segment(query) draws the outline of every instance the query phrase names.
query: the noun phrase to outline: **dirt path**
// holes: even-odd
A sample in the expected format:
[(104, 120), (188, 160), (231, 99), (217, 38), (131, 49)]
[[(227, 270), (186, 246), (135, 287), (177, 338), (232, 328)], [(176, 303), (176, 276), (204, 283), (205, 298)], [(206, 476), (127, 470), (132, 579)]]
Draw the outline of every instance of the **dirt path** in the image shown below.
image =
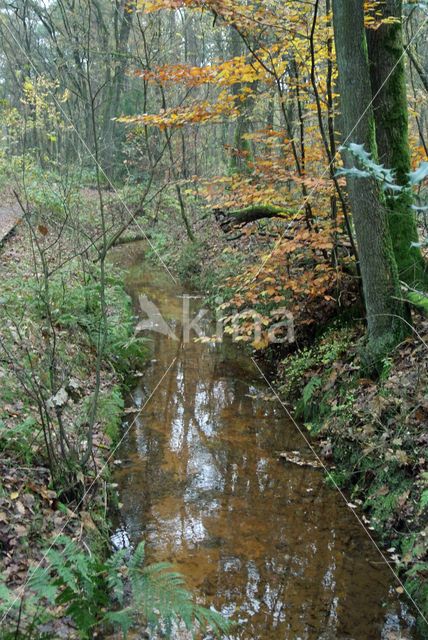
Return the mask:
[(12, 230), (15, 226), (22, 215), (22, 211), (16, 207), (8, 207), (0, 208), (0, 243)]

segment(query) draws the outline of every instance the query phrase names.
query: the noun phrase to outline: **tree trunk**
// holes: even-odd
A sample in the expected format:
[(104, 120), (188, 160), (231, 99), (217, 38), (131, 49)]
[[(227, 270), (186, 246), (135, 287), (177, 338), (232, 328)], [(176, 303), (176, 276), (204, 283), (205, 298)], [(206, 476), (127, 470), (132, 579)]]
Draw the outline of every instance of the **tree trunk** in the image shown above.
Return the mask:
[[(244, 137), (249, 131), (249, 120), (253, 104), (253, 98), (249, 96), (242, 102), (238, 101), (238, 107), (240, 114), (235, 122), (231, 123), (230, 138), (230, 155), (228, 167), (228, 171), (230, 175), (237, 173), (244, 173), (251, 174), (252, 170), (247, 163), (252, 160), (251, 148), (248, 140)], [(242, 55), (242, 45), (240, 36), (236, 29), (231, 26), (231, 37), (230, 46), (232, 59)], [(240, 83), (234, 84), (234, 92), (237, 96), (244, 85)], [(254, 89), (252, 85), (249, 86)]]
[(114, 54), (116, 58), (114, 74), (111, 80), (106, 99), (106, 104), (104, 116), (102, 139), (103, 146), (102, 151), (103, 168), (110, 174), (117, 163), (116, 151), (115, 124), (114, 118), (118, 116), (123, 87), (123, 83), (127, 61), (126, 55), (134, 12), (133, 3), (129, 0), (124, 0), (121, 10), (121, 21)]
[[(373, 178), (357, 178), (348, 176), (347, 183), (358, 245), (368, 327), (368, 344), (365, 354), (366, 362), (372, 366), (377, 364), (387, 352), (407, 335), (406, 310), (401, 299), (397, 269), (394, 257), (383, 194), (380, 187)], [(377, 153), (366, 41), (362, 0), (333, 0), (333, 19), (339, 75), (339, 81), (343, 127), (343, 142), (363, 144), (377, 161)], [(355, 160), (346, 153), (345, 163), (348, 167), (355, 165)]]
[(253, 205), (242, 209), (230, 211), (223, 211), (219, 209), (214, 209), (215, 216), (222, 230), (227, 233), (233, 228), (242, 226), (249, 223), (262, 219), (279, 218), (283, 218), (287, 215), (291, 217), (293, 216), (294, 212), (286, 208), (282, 208), (268, 205)]
[[(395, 18), (395, 21), (384, 23), (376, 30), (368, 29), (367, 37), (377, 145), (379, 162), (389, 168), (395, 171), (397, 184), (408, 186), (408, 174), (411, 170), (408, 134), (408, 115), (402, 25), (402, 0), (384, 0), (379, 6), (379, 10), (382, 14), (381, 19)], [(418, 242), (418, 234), (414, 215), (411, 207), (413, 199), (407, 191), (396, 197), (386, 197), (388, 212), (388, 222), (400, 278), (412, 286), (421, 286), (427, 280), (426, 263), (419, 248), (410, 246), (412, 242)]]

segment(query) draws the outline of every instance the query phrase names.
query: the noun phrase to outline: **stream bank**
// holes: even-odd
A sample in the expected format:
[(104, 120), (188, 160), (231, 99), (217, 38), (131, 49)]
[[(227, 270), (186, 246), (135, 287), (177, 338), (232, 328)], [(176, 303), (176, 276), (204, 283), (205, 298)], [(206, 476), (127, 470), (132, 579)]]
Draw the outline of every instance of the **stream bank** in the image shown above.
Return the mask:
[[(101, 614), (100, 602), (94, 594), (99, 568), (110, 553), (107, 513), (112, 497), (109, 459), (116, 443), (124, 405), (125, 371), (144, 359), (142, 350), (128, 348), (134, 325), (129, 298), (125, 292), (119, 270), (110, 271), (108, 285), (109, 317), (116, 346), (115, 352), (107, 352), (101, 368), (101, 383), (98, 410), (93, 430), (91, 458), (84, 472), (71, 473), (64, 458), (62, 480), (53, 485), (43, 434), (43, 421), (29, 381), (47, 385), (46, 356), (47, 352), (46, 317), (42, 312), (28, 229), (24, 223), (8, 236), (0, 251), (2, 278), (0, 285), (0, 546), (2, 553), (0, 565), (0, 638), (82, 638), (75, 627), (76, 616), (81, 622), (80, 631), (85, 627), (85, 616), (91, 625)], [(97, 316), (88, 308), (86, 295), (93, 293), (89, 285), (86, 292), (70, 262), (66, 281), (61, 275), (51, 282), (57, 354), (64, 366), (55, 372), (63, 381), (59, 396), (51, 401), (59, 403), (69, 442), (85, 439), (84, 420), (96, 379), (95, 371), (97, 352), (87, 330)], [(66, 604), (55, 601), (66, 585), (67, 575), (76, 583), (74, 616), (65, 615)], [(34, 584), (27, 583), (33, 571), (45, 568)], [(62, 560), (56, 572), (52, 570), (56, 559), (55, 555)], [(64, 253), (75, 246), (63, 243), (60, 248)], [(44, 557), (47, 552), (52, 561), (50, 570)], [(70, 544), (70, 557), (64, 550)], [(54, 420), (54, 406), (49, 410)]]
[(311, 344), (289, 355), (279, 363), (276, 384), (280, 392), (293, 409), (327, 461), (333, 461), (336, 467), (332, 474), (333, 483), (346, 491), (352, 501), (361, 505), (364, 522), (380, 542), (390, 566), (403, 579), (397, 590), (406, 592), (419, 607), (418, 626), (422, 637), (428, 637), (428, 589), (427, 578), (428, 528), (427, 524), (428, 486), (427, 458), (428, 444), (428, 398), (427, 394), (428, 364), (426, 353), (428, 346), (428, 322), (423, 315), (414, 315), (414, 334), (393, 351), (383, 364), (383, 372), (378, 380), (360, 377), (359, 355), (364, 326), (357, 324), (337, 324), (330, 327)]

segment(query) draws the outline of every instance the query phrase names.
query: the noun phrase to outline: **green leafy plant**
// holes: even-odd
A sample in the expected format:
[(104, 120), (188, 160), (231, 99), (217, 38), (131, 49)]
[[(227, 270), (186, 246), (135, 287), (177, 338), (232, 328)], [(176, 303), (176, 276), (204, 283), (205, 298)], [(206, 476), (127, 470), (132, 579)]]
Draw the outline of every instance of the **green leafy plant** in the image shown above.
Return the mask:
[(202, 259), (200, 252), (201, 247), (200, 243), (187, 243), (181, 251), (177, 264), (177, 273), (182, 280), (194, 285), (198, 285), (198, 280), (202, 267)]
[[(356, 177), (365, 177), (372, 176), (381, 183), (384, 191), (398, 192), (402, 192), (420, 184), (428, 175), (428, 162), (423, 161), (416, 170), (408, 174), (409, 186), (404, 186), (396, 184), (394, 171), (374, 162), (371, 153), (367, 152), (362, 144), (351, 143), (345, 148), (361, 163), (362, 169), (356, 167), (348, 168), (339, 168), (336, 172), (338, 176), (345, 175)], [(418, 207), (413, 208), (418, 209)]]
[(314, 394), (316, 389), (321, 385), (322, 381), (318, 376), (314, 376), (305, 386), (302, 393), (302, 397), (305, 404), (308, 404), (312, 398)]
[(194, 603), (193, 596), (186, 586), (184, 578), (181, 574), (174, 571), (171, 564), (163, 562), (144, 568), (144, 541), (138, 547), (128, 563), (128, 575), (138, 609), (147, 620), (151, 631), (162, 630), (166, 637), (170, 638), (174, 625), (182, 621), (187, 629), (193, 632), (196, 620), (204, 633), (210, 628), (218, 636), (229, 631), (233, 624), (217, 612)]
[(32, 443), (37, 439), (37, 433), (39, 429), (35, 418), (29, 416), (19, 423), (13, 429), (7, 428), (6, 424), (0, 419), (0, 451), (4, 451), (6, 449), (10, 451), (12, 449), (17, 452), (19, 457), (29, 463), (32, 458)]
[[(371, 153), (367, 152), (362, 144), (351, 143), (341, 149), (347, 149), (358, 162), (360, 167), (339, 168), (336, 173), (337, 177), (344, 175), (356, 178), (365, 178), (372, 177), (378, 182), (388, 199), (393, 201), (398, 198), (406, 197), (412, 203), (414, 187), (421, 185), (428, 176), (428, 162), (422, 160), (416, 170), (407, 173), (407, 184), (403, 185), (397, 184), (395, 172), (374, 161)], [(406, 294), (409, 302), (426, 312), (428, 311), (428, 297), (426, 293), (426, 280), (424, 275), (418, 287), (424, 290), (416, 290), (409, 286)], [(414, 250), (428, 244), (428, 237), (420, 241), (409, 242), (408, 251)], [(427, 206), (411, 204), (411, 209), (415, 212), (422, 212), (427, 210)]]
[[(124, 406), (124, 400), (121, 391), (119, 387), (116, 387), (108, 392), (100, 392), (97, 407), (97, 419), (103, 422), (104, 426), (106, 432), (113, 441), (117, 441), (118, 433)], [(82, 409), (83, 419), (86, 416), (93, 401), (93, 396), (92, 394), (84, 400)]]
[[(80, 327), (86, 331), (91, 345), (96, 348), (100, 341), (101, 311), (99, 304), (99, 276), (97, 267), (93, 265), (91, 274), (86, 274), (84, 281), (78, 278), (71, 268), (68, 273), (55, 274), (52, 278), (51, 288), (52, 304), (54, 308), (55, 320), (64, 328)], [(141, 337), (137, 338), (133, 335), (135, 319), (132, 313), (130, 298), (124, 290), (122, 276), (120, 270), (111, 266), (109, 272), (106, 276), (106, 296), (108, 329), (104, 353), (114, 366), (121, 371), (126, 370), (139, 363), (147, 353), (147, 344), (145, 339)]]
[(420, 503), (420, 509), (423, 510), (428, 504), (428, 489), (424, 490), (421, 496)]
[(5, 617), (4, 638), (42, 638), (37, 631), (38, 626), (54, 618), (54, 607), (65, 607), (65, 614), (71, 617), (82, 638), (92, 638), (96, 626), (119, 626), (125, 637), (136, 621), (144, 617), (151, 632), (159, 631), (169, 639), (175, 626), (182, 624), (195, 636), (195, 629), (198, 625), (204, 633), (209, 629), (218, 637), (223, 633), (227, 633), (234, 624), (215, 611), (196, 604), (192, 593), (188, 590), (183, 576), (166, 562), (145, 566), (145, 545), (142, 541), (131, 555), (127, 549), (118, 551), (105, 561), (85, 553), (68, 536), (62, 536), (56, 540), (57, 548), (50, 548), (45, 552), (46, 567), (40, 566), (32, 570), (28, 584), (29, 590), (24, 600), (17, 597), (0, 581), (0, 615)]
[[(309, 347), (305, 347), (289, 355), (281, 364), (281, 378), (283, 382), (280, 388), (281, 393), (287, 396), (301, 395), (302, 382), (316, 367), (323, 367), (326, 375), (330, 372), (330, 368), (340, 355), (347, 352), (355, 337), (354, 332), (345, 326), (343, 327), (330, 329), (321, 336)], [(317, 388), (321, 386), (322, 381), (316, 376), (311, 376), (311, 380), (304, 388), (302, 399), (303, 405), (308, 403), (312, 398)]]

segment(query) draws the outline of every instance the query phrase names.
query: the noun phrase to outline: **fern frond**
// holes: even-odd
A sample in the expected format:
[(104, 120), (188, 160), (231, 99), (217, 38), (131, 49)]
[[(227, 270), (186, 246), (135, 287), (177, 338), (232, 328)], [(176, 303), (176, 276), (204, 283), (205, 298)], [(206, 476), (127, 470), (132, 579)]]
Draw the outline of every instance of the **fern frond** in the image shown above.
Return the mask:
[(131, 608), (128, 607), (120, 611), (114, 612), (108, 612), (104, 619), (107, 624), (116, 625), (120, 627), (122, 631), (125, 638), (129, 630), (133, 624), (133, 618)]
[(47, 569), (40, 567), (30, 569), (28, 581), (28, 587), (32, 590), (38, 593), (40, 598), (47, 598), (48, 601), (53, 604), (57, 596), (58, 587), (53, 581)]
[(219, 637), (223, 634), (228, 634), (232, 627), (236, 626), (237, 623), (227, 619), (221, 614), (214, 610), (198, 605), (194, 605), (194, 616), (200, 625), (202, 630), (205, 633), (209, 628), (217, 636)]
[(130, 558), (128, 562), (128, 567), (130, 571), (136, 568), (142, 567), (145, 559), (145, 541), (141, 541)]
[(129, 554), (128, 549), (125, 548), (112, 554), (109, 559), (105, 563), (105, 567), (107, 570), (106, 580), (109, 591), (113, 592), (118, 601), (121, 606), (123, 605), (124, 591), (124, 577), (122, 572), (122, 568), (125, 561), (125, 557)]
[(129, 577), (134, 590), (134, 596), (140, 613), (145, 617), (152, 632), (161, 629), (167, 638), (170, 638), (174, 625), (181, 621), (190, 632), (194, 635), (195, 620), (204, 632), (209, 628), (217, 637), (231, 629), (232, 623), (217, 612), (195, 604), (193, 599), (193, 595), (188, 589), (183, 575), (173, 569), (172, 564), (161, 562), (142, 568), (134, 566), (129, 572)]

